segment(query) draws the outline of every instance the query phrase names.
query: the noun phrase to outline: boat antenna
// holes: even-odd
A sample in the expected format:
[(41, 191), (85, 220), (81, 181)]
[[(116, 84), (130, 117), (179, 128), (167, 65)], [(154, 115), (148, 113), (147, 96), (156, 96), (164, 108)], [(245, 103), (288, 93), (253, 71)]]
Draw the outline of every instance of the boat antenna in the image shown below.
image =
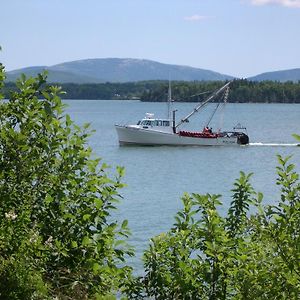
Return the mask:
[(183, 124), (183, 123), (188, 122), (188, 119), (202, 108), (214, 98), (220, 93), (223, 91), (230, 85), (231, 81), (228, 82), (216, 91), (204, 101), (197, 105), (192, 112), (187, 115), (187, 116), (180, 120), (180, 121), (176, 126), (176, 128)]
[(168, 94), (167, 109), (167, 119), (169, 119), (170, 121), (171, 115), (171, 103), (172, 99), (171, 84), (170, 77), (169, 80)]

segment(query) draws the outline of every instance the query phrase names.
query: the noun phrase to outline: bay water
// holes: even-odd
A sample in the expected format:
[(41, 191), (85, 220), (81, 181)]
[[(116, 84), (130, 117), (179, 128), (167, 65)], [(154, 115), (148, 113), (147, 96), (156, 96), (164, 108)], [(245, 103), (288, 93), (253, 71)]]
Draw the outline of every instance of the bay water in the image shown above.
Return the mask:
[[(278, 187), (275, 183), (276, 179), (277, 154), (285, 156), (292, 155), (291, 162), (296, 164), (299, 172), (300, 160), (300, 147), (295, 146), (298, 142), (292, 137), (293, 132), (300, 135), (300, 104), (228, 104), (217, 113), (210, 124), (213, 129), (221, 128), (225, 130), (230, 130), (239, 123), (246, 127), (250, 140), (250, 145), (236, 147), (158, 146), (154, 147), (128, 146), (119, 146), (114, 124), (135, 124), (138, 120), (143, 118), (146, 112), (153, 113), (158, 117), (166, 117), (167, 109), (166, 103), (113, 100), (63, 100), (68, 106), (66, 111), (77, 124), (91, 123), (91, 128), (97, 130), (88, 141), (96, 155), (101, 157), (103, 161), (111, 166), (110, 175), (115, 175), (115, 166), (124, 166), (126, 171), (123, 181), (127, 185), (121, 192), (123, 199), (114, 215), (114, 219), (121, 220), (128, 219), (132, 234), (128, 242), (135, 247), (136, 256), (129, 261), (137, 274), (141, 274), (143, 269), (142, 256), (144, 250), (148, 247), (150, 238), (170, 229), (174, 222), (174, 215), (182, 207), (181, 198), (184, 193), (204, 193), (221, 194), (223, 205), (220, 209), (220, 213), (225, 213), (230, 203), (234, 180), (239, 177), (240, 170), (246, 173), (254, 172), (251, 182), (255, 190), (264, 193), (264, 204), (276, 203), (279, 199)], [(183, 130), (202, 130), (215, 108), (215, 104), (209, 104), (205, 110), (193, 116), (189, 123), (183, 126)], [(177, 116), (178, 120), (186, 116), (194, 107), (196, 103), (173, 103), (173, 109), (177, 109)]]

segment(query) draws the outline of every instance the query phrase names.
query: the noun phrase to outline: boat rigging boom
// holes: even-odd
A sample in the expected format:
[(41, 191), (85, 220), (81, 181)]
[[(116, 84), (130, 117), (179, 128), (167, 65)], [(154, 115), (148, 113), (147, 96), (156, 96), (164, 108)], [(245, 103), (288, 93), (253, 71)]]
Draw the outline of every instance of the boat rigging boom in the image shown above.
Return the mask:
[(182, 120), (181, 118), (180, 122), (174, 127), (177, 128), (181, 125), (186, 122), (188, 122), (188, 120), (191, 116), (197, 112), (208, 103), (215, 97), (220, 93), (223, 91), (230, 85), (231, 81), (230, 81), (216, 91), (207, 99), (199, 104), (199, 105), (194, 108), (194, 110), (185, 117)]

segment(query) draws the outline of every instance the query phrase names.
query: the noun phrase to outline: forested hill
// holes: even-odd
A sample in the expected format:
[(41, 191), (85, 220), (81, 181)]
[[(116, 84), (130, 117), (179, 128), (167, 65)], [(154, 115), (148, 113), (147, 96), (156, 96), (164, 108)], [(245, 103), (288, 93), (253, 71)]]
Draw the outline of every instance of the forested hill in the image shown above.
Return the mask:
[[(262, 82), (249, 81), (245, 79), (241, 79), (237, 80), (234, 80), (230, 86), (230, 91), (228, 99), (228, 102), (237, 103), (300, 103), (300, 81), (297, 83), (291, 81), (287, 82), (261, 81)], [(180, 82), (172, 83), (172, 99), (176, 101), (197, 102), (204, 100), (206, 98), (207, 94), (198, 95), (207, 91), (213, 91), (221, 87), (225, 82)], [(154, 87), (153, 89), (144, 91), (141, 97), (141, 101), (166, 101), (167, 97), (168, 83), (166, 82)]]
[[(101, 100), (120, 99), (118, 100), (134, 99), (144, 101), (162, 102), (167, 101), (168, 87), (168, 81), (140, 81), (142, 82), (118, 83), (88, 84), (60, 84), (67, 94), (61, 96), (66, 99), (94, 99)], [(292, 82), (279, 82), (267, 81), (257, 82), (245, 80), (234, 80), (230, 86), (231, 88), (229, 95), (228, 102), (276, 103), (300, 103), (300, 80), (298, 83)], [(172, 84), (172, 100), (182, 102), (199, 102), (205, 99), (207, 94), (198, 95), (204, 92), (213, 91), (225, 84), (221, 81), (194, 81), (190, 82), (182, 81), (174, 81)], [(7, 83), (4, 92), (6, 97), (8, 97), (8, 89), (15, 89), (14, 83)]]
[[(233, 75), (222, 74), (214, 71), (190, 66), (168, 64), (146, 59), (124, 58), (96, 58), (94, 59), (85, 59), (74, 61), (66, 62), (50, 66), (33, 66), (10, 71), (6, 72), (6, 82), (13, 82), (23, 74), (34, 77), (38, 74), (46, 70), (48, 73), (48, 82), (55, 83), (74, 83), (79, 84), (88, 83), (123, 82), (133, 82), (155, 80), (162, 80), (183, 81), (219, 81), (230, 80), (237, 77)], [(256, 75), (247, 79), (253, 81), (269, 80), (282, 82), (291, 81), (296, 82), (300, 80), (300, 68), (293, 69), (269, 72)]]
[(288, 81), (292, 81), (296, 82), (300, 80), (300, 68), (296, 68), (298, 69), (283, 70), (279, 71), (267, 72), (248, 78), (248, 80), (255, 81), (263, 81), (268, 80), (284, 82)]
[(6, 73), (7, 81), (15, 81), (23, 73), (28, 76), (36, 75), (47, 69), (48, 75), (48, 82), (71, 83), (94, 83), (117, 82), (129, 82), (149, 80), (168, 80), (171, 75), (172, 80), (184, 80), (188, 81), (195, 80), (223, 80), (232, 79), (232, 76), (219, 73), (214, 71), (186, 66), (160, 63), (152, 60), (127, 58), (98, 58), (96, 59), (86, 59), (75, 61), (67, 62), (51, 66), (33, 67), (26, 68), (10, 71)]

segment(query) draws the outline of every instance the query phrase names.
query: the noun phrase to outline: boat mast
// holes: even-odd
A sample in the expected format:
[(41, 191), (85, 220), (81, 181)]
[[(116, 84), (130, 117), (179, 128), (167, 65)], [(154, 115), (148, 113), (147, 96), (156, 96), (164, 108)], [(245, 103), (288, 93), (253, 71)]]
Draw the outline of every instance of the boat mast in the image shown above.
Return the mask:
[(209, 97), (204, 101), (199, 104), (199, 105), (194, 108), (194, 110), (185, 117), (182, 119), (180, 121), (176, 126), (176, 128), (183, 124), (183, 123), (188, 122), (188, 119), (202, 108), (214, 98), (225, 89), (230, 85), (231, 81), (227, 83), (226, 84), (216, 91)]
[(167, 119), (170, 120), (171, 118), (171, 103), (172, 99), (171, 88), (171, 82), (169, 78), (168, 96), (167, 107)]

